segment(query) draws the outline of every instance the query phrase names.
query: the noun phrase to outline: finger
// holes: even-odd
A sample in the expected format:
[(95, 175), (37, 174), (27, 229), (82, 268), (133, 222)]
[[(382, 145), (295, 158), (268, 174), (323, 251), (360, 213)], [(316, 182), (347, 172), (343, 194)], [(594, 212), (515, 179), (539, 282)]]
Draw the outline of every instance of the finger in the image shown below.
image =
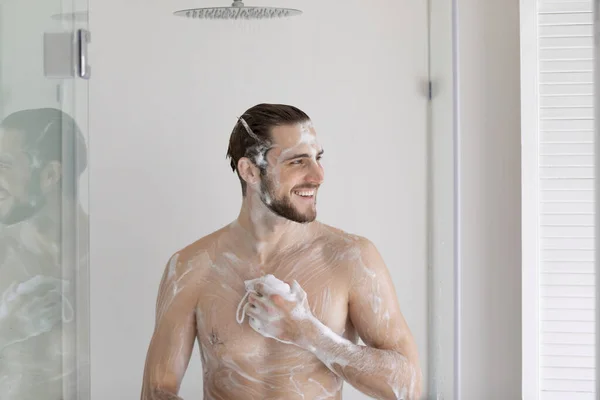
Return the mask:
[(254, 318), (262, 321), (263, 320), (265, 319), (264, 315), (264, 311), (258, 308), (253, 308), (251, 307), (247, 309), (246, 313), (250, 318)]
[(264, 284), (260, 282), (257, 282), (254, 287), (256, 294), (260, 297), (264, 297)]
[(277, 311), (276, 306), (269, 298), (264, 297), (260, 297), (251, 294), (249, 297), (249, 303), (266, 312), (267, 313), (273, 313)]
[(283, 307), (285, 304), (283, 297), (279, 295), (275, 294), (271, 296), (271, 300), (275, 305), (279, 307)]
[(258, 297), (258, 296), (254, 294), (250, 294), (248, 297), (248, 301), (250, 305), (251, 308), (259, 308), (263, 309), (267, 307), (265, 303), (264, 298)]

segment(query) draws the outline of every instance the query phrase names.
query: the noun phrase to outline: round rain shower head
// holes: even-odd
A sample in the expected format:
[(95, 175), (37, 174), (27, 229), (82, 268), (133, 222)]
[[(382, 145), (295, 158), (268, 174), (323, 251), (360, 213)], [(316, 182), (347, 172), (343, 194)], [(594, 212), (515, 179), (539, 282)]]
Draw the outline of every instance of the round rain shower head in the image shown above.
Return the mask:
[(51, 18), (55, 20), (68, 21), (83, 22), (87, 22), (88, 20), (89, 15), (88, 11), (80, 11), (71, 13), (56, 14), (51, 17)]
[(271, 7), (246, 7), (241, 0), (235, 0), (233, 4), (229, 7), (217, 7), (199, 8), (176, 11), (173, 15), (191, 18), (204, 19), (224, 19), (228, 20), (247, 19), (269, 19), (295, 16), (302, 14), (302, 11), (294, 9)]

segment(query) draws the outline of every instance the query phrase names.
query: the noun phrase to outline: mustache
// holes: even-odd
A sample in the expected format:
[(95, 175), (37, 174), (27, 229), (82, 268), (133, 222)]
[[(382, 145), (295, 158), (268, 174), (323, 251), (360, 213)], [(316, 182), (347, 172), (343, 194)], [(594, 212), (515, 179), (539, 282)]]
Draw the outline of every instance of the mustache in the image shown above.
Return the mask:
[(5, 192), (10, 194), (10, 191), (6, 188), (9, 186), (5, 179), (2, 176), (0, 179), (0, 192)]
[(300, 185), (293, 188), (293, 190), (298, 190), (309, 189), (307, 190), (314, 189), (318, 189), (320, 185), (316, 185), (312, 184), (310, 185)]

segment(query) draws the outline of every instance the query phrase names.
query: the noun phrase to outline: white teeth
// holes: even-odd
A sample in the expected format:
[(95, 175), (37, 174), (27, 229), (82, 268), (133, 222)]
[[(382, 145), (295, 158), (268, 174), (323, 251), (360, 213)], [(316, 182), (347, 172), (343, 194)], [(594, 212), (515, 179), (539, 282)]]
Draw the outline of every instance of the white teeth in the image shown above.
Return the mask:
[(308, 197), (313, 196), (315, 192), (313, 191), (303, 191), (301, 192), (297, 191), (293, 193), (304, 197)]

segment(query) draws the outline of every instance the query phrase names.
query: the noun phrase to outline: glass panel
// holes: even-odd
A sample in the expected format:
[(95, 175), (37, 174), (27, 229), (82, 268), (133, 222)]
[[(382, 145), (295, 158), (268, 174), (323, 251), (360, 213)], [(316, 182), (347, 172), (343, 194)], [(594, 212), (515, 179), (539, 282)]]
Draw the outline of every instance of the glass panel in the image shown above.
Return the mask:
[[(599, 268), (600, 258), (598, 254), (600, 235), (600, 224), (599, 217), (600, 213), (599, 206), (600, 202), (596, 201), (597, 195), (600, 185), (600, 179), (595, 179), (594, 196), (595, 222), (594, 231), (595, 289), (595, 306), (596, 310), (595, 317), (595, 336), (594, 340), (595, 350), (595, 377), (595, 392), (597, 397), (600, 392), (600, 367), (598, 363), (600, 359), (600, 319), (597, 312), (600, 308), (600, 296), (597, 291), (600, 287), (600, 272)], [(600, 2), (595, 0), (593, 4), (594, 16), (594, 30), (595, 34), (594, 43), (594, 102), (593, 100), (595, 124), (594, 135), (594, 159), (595, 177), (600, 176), (600, 162), (598, 162), (598, 156), (600, 153), (600, 140), (598, 140), (598, 122), (600, 119), (600, 98), (598, 93), (600, 93), (600, 69), (598, 66), (598, 60), (600, 60), (600, 49), (599, 42), (600, 36), (598, 32), (600, 32)]]
[(456, 227), (456, 206), (455, 189), (456, 185), (455, 152), (456, 140), (455, 133), (456, 127), (454, 65), (454, 1), (432, 0), (430, 4), (429, 25), (429, 45), (431, 88), (432, 99), (430, 105), (428, 120), (428, 155), (430, 206), (428, 230), (429, 230), (430, 272), (428, 277), (430, 309), (429, 321), (428, 362), (430, 373), (428, 390), (429, 398), (460, 399), (457, 383), (458, 371), (458, 341), (457, 306), (456, 297), (459, 293), (457, 288)]
[(33, 399), (56, 400), (89, 399), (88, 257), (87, 156), (87, 80), (79, 77), (79, 30), (87, 28), (87, 0), (21, 0), (0, 3), (0, 393), (3, 400), (26, 400)]

